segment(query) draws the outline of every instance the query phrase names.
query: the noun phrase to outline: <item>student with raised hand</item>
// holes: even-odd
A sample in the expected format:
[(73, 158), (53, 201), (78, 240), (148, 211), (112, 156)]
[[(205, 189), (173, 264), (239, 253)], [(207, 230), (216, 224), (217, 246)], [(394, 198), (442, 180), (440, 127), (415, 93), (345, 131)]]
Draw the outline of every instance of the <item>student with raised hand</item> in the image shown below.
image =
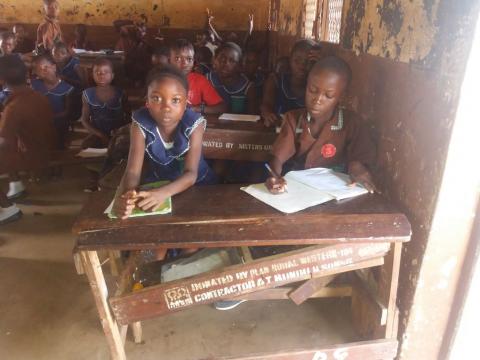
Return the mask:
[(0, 57), (0, 78), (10, 90), (10, 96), (0, 117), (0, 174), (9, 174), (9, 189), (7, 194), (0, 191), (0, 224), (20, 217), (20, 210), (9, 200), (21, 196), (25, 190), (25, 186), (17, 175), (18, 171), (26, 170), (33, 171), (41, 169), (47, 165), (50, 153), (55, 147), (57, 142), (55, 129), (53, 125), (53, 112), (47, 99), (30, 88), (27, 84), (27, 69), (25, 65), (18, 57), (10, 56)]
[(57, 130), (59, 143), (58, 144), (59, 149), (64, 149), (66, 137), (70, 123), (72, 119), (72, 94), (74, 90), (73, 86), (64, 81), (58, 76), (57, 71), (56, 64), (52, 56), (47, 53), (33, 58), (33, 70), (37, 77), (31, 81), (31, 85), (34, 90), (46, 96), (50, 102), (54, 115), (54, 125)]
[(221, 45), (217, 50), (214, 62), (214, 70), (206, 75), (208, 79), (223, 99), (227, 105), (228, 111), (232, 113), (245, 114), (253, 114), (257, 113), (257, 104), (255, 88), (250, 80), (241, 72), (242, 56), (242, 50), (236, 43), (226, 42)]
[[(305, 108), (291, 111), (285, 114), (285, 120), (280, 133), (273, 146), (272, 153), (272, 159), (269, 164), (275, 174), (283, 174), (291, 170), (300, 170), (318, 167), (325, 167), (348, 173), (354, 182), (358, 182), (364, 186), (371, 192), (377, 191), (370, 170), (375, 163), (375, 148), (366, 129), (362, 124), (357, 115), (352, 112), (346, 110), (340, 105), (347, 91), (352, 76), (350, 67), (345, 61), (332, 55), (316, 62), (309, 74), (305, 95)], [(284, 192), (286, 183), (284, 179), (271, 176), (266, 182), (267, 188), (273, 193), (279, 193)]]
[(296, 42), (291, 50), (289, 60), (289, 71), (285, 73), (281, 73), (277, 74), (273, 73), (269, 76), (264, 85), (264, 90), (262, 102), (260, 110), (265, 126), (269, 127), (280, 124), (280, 116), (284, 114), (288, 111), (304, 107), (304, 102), (305, 90), (309, 66), (309, 57), (311, 49), (317, 44), (311, 40), (304, 39)]
[(187, 39), (177, 39), (170, 48), (170, 63), (182, 71), (187, 78), (189, 84), (188, 101), (189, 104), (192, 109), (203, 114), (217, 114), (225, 112), (227, 108), (226, 104), (206, 77), (200, 74), (193, 72), (194, 60), (194, 47)]
[(43, 0), (43, 7), (45, 15), (45, 19), (38, 27), (37, 31), (37, 35), (36, 46), (40, 53), (47, 51), (47, 52), (52, 50), (55, 43), (58, 42), (63, 41), (62, 33), (58, 19), (60, 8), (59, 2), (56, 0)]
[[(131, 138), (129, 156), (125, 173), (118, 188), (113, 210), (114, 214), (125, 220), (136, 206), (145, 211), (153, 211), (163, 204), (166, 199), (187, 189), (196, 184), (211, 184), (216, 183), (216, 177), (205, 161), (202, 154), (202, 142), (207, 120), (187, 106), (188, 96), (188, 82), (184, 74), (176, 68), (171, 66), (165, 66), (158, 69), (153, 69), (147, 79), (148, 92), (146, 106), (134, 112), (132, 116)], [(166, 180), (171, 182), (159, 188), (147, 191), (138, 191), (138, 185), (155, 181)], [(141, 175), (145, 159), (148, 167), (143, 176)]]

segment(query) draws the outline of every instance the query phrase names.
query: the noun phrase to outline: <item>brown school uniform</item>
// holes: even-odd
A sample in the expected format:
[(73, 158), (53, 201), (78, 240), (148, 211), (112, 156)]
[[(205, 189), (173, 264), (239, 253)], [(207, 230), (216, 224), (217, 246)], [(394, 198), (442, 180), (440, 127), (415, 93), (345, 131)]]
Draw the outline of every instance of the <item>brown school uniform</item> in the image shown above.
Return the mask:
[(37, 40), (36, 42), (37, 46), (43, 45), (46, 50), (52, 50), (53, 46), (55, 42), (62, 41), (62, 34), (60, 26), (57, 20), (55, 20), (45, 17), (44, 22), (39, 25), (37, 31)]
[(375, 149), (367, 130), (354, 113), (343, 110), (344, 123), (341, 130), (332, 130), (330, 126), (338, 124), (338, 114), (325, 124), (317, 139), (310, 134), (307, 119), (307, 113), (305, 109), (298, 109), (286, 113), (284, 124), (278, 137), (275, 142), (271, 153), (283, 162), (288, 162), (285, 167), (289, 170), (298, 170), (319, 167), (335, 168), (344, 166), (345, 171), (351, 161), (358, 161), (369, 168), (375, 164)]
[(7, 173), (22, 170), (33, 170), (45, 167), (49, 159), (50, 151), (54, 149), (57, 143), (56, 132), (53, 123), (53, 113), (49, 102), (47, 98), (29, 88), (25, 88), (18, 92), (11, 95), (6, 104), (0, 119), (0, 137), (7, 139), (7, 147), (0, 148), (0, 173)]

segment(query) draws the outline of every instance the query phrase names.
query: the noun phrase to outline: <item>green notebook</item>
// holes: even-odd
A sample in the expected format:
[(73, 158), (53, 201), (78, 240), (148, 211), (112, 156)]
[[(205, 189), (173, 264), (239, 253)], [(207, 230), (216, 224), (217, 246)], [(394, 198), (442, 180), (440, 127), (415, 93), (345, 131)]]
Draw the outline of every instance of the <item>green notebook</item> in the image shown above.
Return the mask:
[[(168, 214), (172, 212), (172, 205), (171, 196), (164, 201), (164, 203), (155, 211), (151, 212), (147, 212), (142, 210), (138, 208), (135, 208), (129, 218), (136, 217), (148, 216), (153, 215), (159, 215)], [(139, 188), (140, 191), (145, 191), (157, 188), (169, 183), (169, 181), (160, 181), (142, 185)], [(112, 213), (113, 204), (115, 199), (113, 199), (109, 206), (105, 211), (109, 218), (114, 219), (118, 217)]]

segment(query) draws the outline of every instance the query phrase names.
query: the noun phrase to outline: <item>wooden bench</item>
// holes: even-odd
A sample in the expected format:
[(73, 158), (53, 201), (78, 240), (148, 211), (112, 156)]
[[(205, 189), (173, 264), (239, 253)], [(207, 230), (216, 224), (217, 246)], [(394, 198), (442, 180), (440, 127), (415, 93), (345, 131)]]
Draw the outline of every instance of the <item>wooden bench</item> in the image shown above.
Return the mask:
[[(392, 359), (396, 356), (397, 346), (396, 332), (397, 322), (396, 296), (402, 244), (410, 239), (411, 229), (408, 220), (379, 195), (366, 195), (346, 201), (325, 203), (296, 214), (284, 215), (242, 192), (237, 185), (219, 185), (192, 188), (173, 198), (173, 214), (129, 219), (122, 221), (109, 219), (102, 213), (114, 195), (110, 193), (93, 193), (74, 225), (73, 230), (77, 235), (75, 250), (79, 252), (91, 286), (101, 321), (113, 359), (126, 359), (124, 344), (128, 324), (133, 326), (137, 341), (141, 339), (139, 321), (224, 299), (268, 300), (275, 299), (288, 299), (300, 305), (308, 298), (346, 296), (352, 297), (352, 323), (362, 341), (301, 350), (283, 349), (275, 353), (243, 354), (228, 359)], [(132, 272), (139, 257), (132, 256), (125, 266), (113, 296), (109, 296), (102, 268), (97, 251), (136, 250), (192, 247), (238, 247), (245, 263), (131, 292)], [(306, 247), (272, 256), (253, 258), (248, 247), (271, 246), (301, 245)], [(350, 272), (348, 285), (336, 288), (327, 286), (337, 275)], [(375, 277), (367, 277), (370, 268), (377, 268)], [(203, 204), (197, 208), (191, 204)], [(218, 359), (227, 359), (219, 354)], [(352, 272), (362, 269), (361, 273)]]

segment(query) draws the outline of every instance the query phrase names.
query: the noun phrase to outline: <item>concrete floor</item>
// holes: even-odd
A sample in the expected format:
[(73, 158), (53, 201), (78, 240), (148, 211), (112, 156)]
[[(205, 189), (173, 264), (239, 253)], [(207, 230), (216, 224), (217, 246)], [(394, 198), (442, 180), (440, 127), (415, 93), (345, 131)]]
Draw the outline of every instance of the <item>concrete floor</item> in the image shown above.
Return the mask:
[[(74, 243), (71, 227), (75, 217), (88, 195), (81, 191), (86, 181), (86, 172), (80, 168), (67, 168), (61, 181), (28, 185), (28, 195), (19, 203), (25, 215), (20, 221), (0, 227), (0, 359), (10, 360), (95, 359), (109, 359), (109, 353), (86, 278), (76, 275), (71, 254)], [(144, 344), (136, 345), (131, 339), (127, 340), (126, 349), (129, 359), (173, 359), (177, 360), (198, 359), (221, 355), (244, 354), (282, 349), (294, 349), (353, 341), (358, 340), (348, 324), (349, 310), (349, 300), (329, 299), (325, 300), (309, 300), (300, 307), (288, 301), (258, 302), (246, 303), (231, 311), (219, 312), (208, 306), (201, 306), (165, 317), (144, 322)]]

